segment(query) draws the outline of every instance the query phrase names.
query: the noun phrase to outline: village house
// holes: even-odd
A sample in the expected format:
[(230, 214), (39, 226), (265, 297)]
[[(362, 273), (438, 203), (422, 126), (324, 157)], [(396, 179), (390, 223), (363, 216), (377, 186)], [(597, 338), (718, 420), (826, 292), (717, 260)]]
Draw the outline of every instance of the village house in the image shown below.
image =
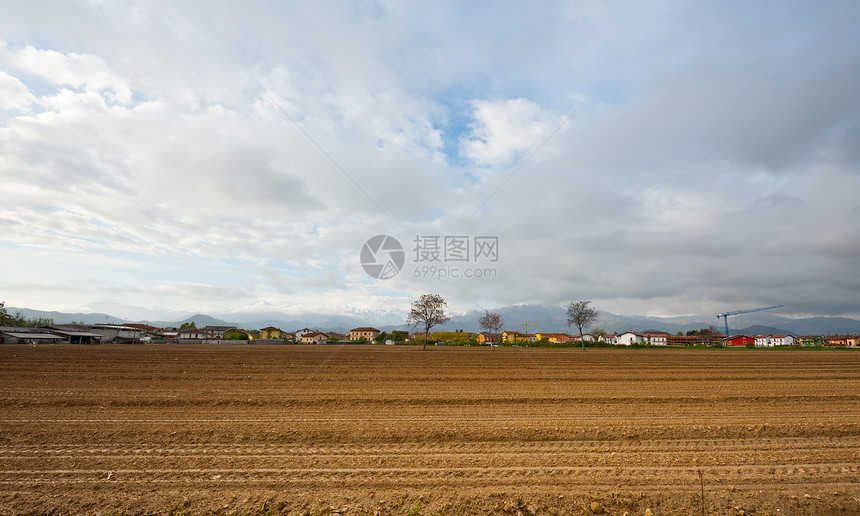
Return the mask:
[(501, 336), (503, 341), (505, 342), (514, 344), (519, 343), (530, 343), (536, 341), (536, 336), (533, 334), (523, 333), (516, 331), (504, 331)]
[(348, 336), (344, 334), (332, 331), (325, 334), (327, 338), (328, 341), (335, 342), (340, 342), (346, 340), (347, 340)]
[(300, 343), (302, 338), (305, 334), (309, 333), (316, 332), (316, 330), (308, 328), (303, 328), (299, 330), (298, 330), (294, 333), (296, 341)]
[(361, 327), (350, 330), (349, 335), (349, 341), (359, 341), (363, 339), (369, 341), (373, 341), (379, 336), (381, 332), (377, 329), (370, 327)]
[(324, 334), (319, 332), (311, 331), (302, 334), (300, 342), (303, 344), (323, 344), (327, 343), (328, 337)]
[(827, 346), (840, 347), (857, 347), (860, 340), (860, 336), (856, 335), (830, 335), (823, 338)]
[(556, 332), (554, 333), (536, 333), (535, 335), (538, 341), (545, 340), (550, 343), (566, 343), (570, 342), (570, 338), (569, 334)]
[(278, 340), (283, 338), (285, 334), (281, 329), (271, 326), (260, 329), (260, 339), (269, 340)]
[(193, 328), (183, 328), (178, 331), (177, 338), (180, 340), (202, 340), (209, 339), (213, 338), (209, 331), (201, 329)]
[(643, 344), (643, 339), (641, 335), (635, 332), (627, 331), (617, 336), (617, 344), (621, 345), (625, 345), (629, 346), (635, 344)]
[(595, 342), (596, 340), (594, 336), (590, 334), (580, 334), (576, 335), (570, 335), (570, 342)]
[(502, 334), (498, 333), (486, 332), (476, 334), (476, 339), (477, 343), (481, 345), (488, 344), (495, 344), (499, 343), (502, 339)]
[(651, 345), (660, 346), (664, 346), (668, 344), (668, 339), (669, 335), (668, 332), (650, 331), (648, 332), (644, 332), (641, 336), (644, 343)]
[(824, 337), (820, 336), (810, 335), (805, 335), (803, 336), (799, 336), (795, 338), (796, 344), (803, 346), (825, 346), (825, 341)]
[(224, 339), (227, 332), (233, 330), (237, 330), (237, 327), (233, 326), (205, 326), (202, 330), (206, 331), (210, 335), (209, 339)]
[(794, 345), (795, 339), (789, 335), (763, 335), (755, 337), (755, 346), (760, 347), (789, 346)]
[(745, 346), (750, 343), (755, 344), (757, 340), (753, 337), (744, 335), (736, 335), (734, 336), (725, 338), (723, 341), (726, 345), (733, 346)]
[(701, 344), (701, 339), (699, 336), (687, 335), (669, 335), (667, 338), (667, 345), (672, 346), (690, 346), (698, 344)]

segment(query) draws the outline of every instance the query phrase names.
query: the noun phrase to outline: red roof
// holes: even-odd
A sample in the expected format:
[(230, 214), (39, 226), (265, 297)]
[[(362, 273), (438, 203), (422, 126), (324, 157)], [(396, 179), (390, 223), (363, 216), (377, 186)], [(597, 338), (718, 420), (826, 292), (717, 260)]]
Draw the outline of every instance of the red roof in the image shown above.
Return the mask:
[(350, 330), (352, 332), (375, 332), (379, 333), (380, 331), (377, 329), (370, 327), (361, 327)]
[(150, 325), (134, 323), (126, 323), (122, 326), (138, 329), (147, 330), (161, 330), (161, 328), (155, 327)]

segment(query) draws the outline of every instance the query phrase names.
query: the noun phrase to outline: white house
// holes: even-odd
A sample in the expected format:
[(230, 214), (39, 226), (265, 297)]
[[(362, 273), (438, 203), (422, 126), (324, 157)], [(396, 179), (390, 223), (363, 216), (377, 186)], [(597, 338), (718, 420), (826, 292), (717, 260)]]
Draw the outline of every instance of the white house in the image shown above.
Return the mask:
[(646, 332), (641, 335), (643, 340), (646, 344), (655, 345), (660, 345), (665, 346), (668, 342), (668, 338), (669, 334), (666, 332)]
[(634, 332), (627, 331), (617, 336), (617, 344), (624, 345), (640, 344), (643, 343), (642, 336)]
[(795, 345), (795, 340), (793, 336), (789, 335), (773, 335), (772, 338), (775, 346), (791, 346)]
[(185, 328), (179, 330), (178, 333), (177, 338), (183, 340), (201, 340), (213, 338), (210, 332), (206, 330), (194, 328)]
[(316, 330), (314, 330), (307, 328), (302, 328), (304, 329), (297, 330), (295, 333), (295, 338), (297, 342), (301, 342), (302, 338), (305, 334), (312, 333), (316, 333)]
[(602, 340), (608, 344), (612, 344), (613, 345), (618, 344), (618, 336), (613, 334), (606, 334), (601, 337)]
[(765, 335), (761, 336), (756, 336), (755, 346), (760, 347), (789, 346), (794, 345), (795, 341), (791, 335)]

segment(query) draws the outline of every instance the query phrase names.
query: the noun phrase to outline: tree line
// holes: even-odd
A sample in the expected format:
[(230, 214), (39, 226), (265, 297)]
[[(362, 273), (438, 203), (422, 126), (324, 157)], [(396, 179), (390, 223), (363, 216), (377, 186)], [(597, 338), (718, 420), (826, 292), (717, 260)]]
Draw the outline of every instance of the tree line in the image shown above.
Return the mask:
[(0, 326), (19, 327), (42, 327), (55, 325), (53, 318), (28, 318), (23, 316), (19, 311), (14, 314), (9, 314), (8, 310), (5, 306), (5, 301), (0, 302)]
[[(424, 350), (428, 339), (430, 330), (434, 326), (447, 323), (450, 319), (447, 313), (447, 304), (440, 294), (422, 294), (420, 298), (412, 303), (407, 319), (408, 324), (423, 326), (424, 332)], [(572, 326), (576, 326), (581, 336), (584, 330), (596, 322), (600, 313), (590, 305), (591, 301), (577, 301), (569, 303), (567, 310), (567, 323), (570, 331)], [(498, 313), (486, 311), (479, 321), (481, 329), (488, 332), (499, 333), (505, 324), (502, 316)], [(581, 338), (583, 351), (586, 343)], [(490, 347), (494, 347), (491, 342)]]

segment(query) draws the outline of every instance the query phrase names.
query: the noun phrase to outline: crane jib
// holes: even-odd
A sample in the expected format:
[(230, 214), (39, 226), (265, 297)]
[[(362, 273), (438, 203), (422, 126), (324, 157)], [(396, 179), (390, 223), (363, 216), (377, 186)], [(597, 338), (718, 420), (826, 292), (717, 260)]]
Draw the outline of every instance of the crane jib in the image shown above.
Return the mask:
[(723, 318), (725, 325), (725, 331), (727, 338), (729, 335), (728, 320), (728, 316), (761, 311), (766, 310), (774, 309), (783, 307), (785, 305), (775, 305), (773, 306), (756, 308), (740, 310), (728, 312), (721, 314), (716, 315), (717, 318)]

